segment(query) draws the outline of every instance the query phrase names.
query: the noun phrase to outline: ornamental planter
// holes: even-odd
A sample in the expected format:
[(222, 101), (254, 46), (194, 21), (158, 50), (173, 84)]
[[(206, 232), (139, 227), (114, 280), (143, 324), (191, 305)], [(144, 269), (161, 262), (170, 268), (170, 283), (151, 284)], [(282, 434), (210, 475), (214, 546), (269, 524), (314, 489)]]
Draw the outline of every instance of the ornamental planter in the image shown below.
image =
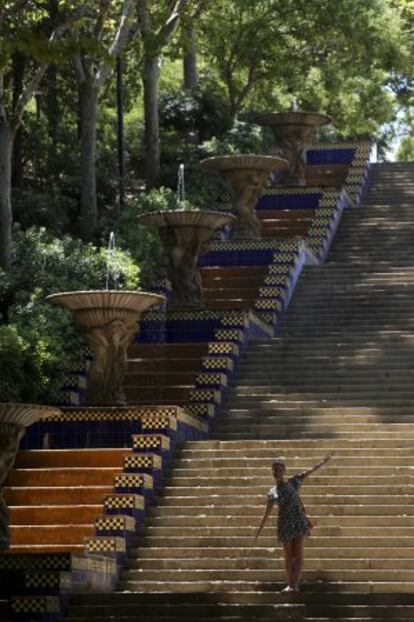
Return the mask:
[(233, 220), (233, 216), (220, 212), (192, 210), (172, 210), (161, 212), (154, 212), (139, 217), (139, 223), (158, 230), (161, 239), (167, 256), (168, 264), (167, 269), (172, 288), (171, 307), (182, 309), (203, 309), (201, 276), (197, 267), (199, 255), (214, 235), (217, 230)]
[(306, 185), (305, 171), (306, 163), (306, 151), (313, 142), (318, 129), (324, 125), (331, 123), (332, 119), (328, 116), (320, 113), (292, 111), (293, 112), (271, 113), (258, 117), (255, 122), (260, 125), (270, 127), (276, 140), (277, 154), (289, 161), (289, 166), (284, 182), (289, 185)]
[(287, 167), (287, 162), (279, 157), (250, 155), (235, 155), (233, 156), (216, 156), (201, 161), (201, 165), (204, 169), (218, 172), (226, 183), (230, 191), (233, 210), (237, 218), (233, 225), (233, 240), (261, 239), (261, 223), (255, 211), (255, 207), (270, 174), (273, 170)]
[(138, 330), (141, 313), (154, 305), (158, 305), (165, 301), (164, 297), (153, 293), (130, 291), (107, 290), (61, 292), (48, 296), (45, 300), (72, 310), (76, 324), (83, 329), (87, 340), (93, 351), (94, 357), (88, 373), (86, 399), (88, 405), (123, 406), (127, 404), (123, 388), (123, 382), (126, 371), (127, 361), (127, 350)]

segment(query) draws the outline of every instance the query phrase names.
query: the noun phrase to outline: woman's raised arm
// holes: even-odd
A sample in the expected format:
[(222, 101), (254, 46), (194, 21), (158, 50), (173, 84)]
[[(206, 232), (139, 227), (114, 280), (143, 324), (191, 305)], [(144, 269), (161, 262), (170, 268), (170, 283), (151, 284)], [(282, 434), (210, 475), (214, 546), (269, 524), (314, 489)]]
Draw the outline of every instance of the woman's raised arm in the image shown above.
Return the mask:
[(310, 469), (306, 471), (304, 471), (300, 474), (302, 478), (306, 478), (307, 477), (323, 466), (332, 458), (334, 452), (330, 452), (322, 461)]

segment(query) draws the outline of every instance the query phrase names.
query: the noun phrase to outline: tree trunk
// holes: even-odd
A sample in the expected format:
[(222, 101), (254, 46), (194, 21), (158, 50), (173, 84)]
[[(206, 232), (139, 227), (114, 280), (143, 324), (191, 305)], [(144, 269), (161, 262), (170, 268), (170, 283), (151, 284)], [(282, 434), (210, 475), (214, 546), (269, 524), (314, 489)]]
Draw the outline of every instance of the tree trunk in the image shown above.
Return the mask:
[(192, 24), (189, 24), (184, 27), (184, 45), (183, 68), (183, 75), (184, 89), (188, 91), (192, 91), (197, 87), (199, 78), (197, 64), (197, 48), (194, 28)]
[(88, 82), (84, 82), (80, 85), (81, 141), (81, 155), (80, 159), (81, 173), (81, 203), (79, 229), (82, 237), (86, 240), (91, 240), (96, 232), (98, 216), (96, 189), (96, 135), (98, 100), (98, 88), (92, 83)]
[[(12, 187), (21, 187), (24, 185), (23, 176), (24, 171), (23, 162), (23, 134), (22, 136), (23, 129), (19, 128), (16, 132), (14, 143), (12, 158)], [(20, 95), (23, 89), (24, 74), (27, 62), (26, 57), (20, 52), (13, 53), (12, 64), (13, 83), (12, 106), (13, 110), (14, 110)]]
[(57, 83), (57, 71), (56, 66), (52, 65), (48, 68), (47, 79), (46, 110), (49, 136), (48, 159), (48, 166), (51, 177), (55, 180), (57, 180), (59, 176), (59, 172), (56, 168), (57, 164), (58, 144), (59, 110)]
[(158, 91), (160, 70), (159, 72), (159, 56), (147, 55), (144, 60), (143, 75), (144, 99), (145, 137), (145, 174), (148, 188), (152, 188), (156, 185), (160, 172), (160, 146), (159, 123)]
[(117, 138), (118, 160), (119, 195), (117, 203), (117, 210), (120, 211), (124, 208), (125, 198), (125, 169), (124, 146), (124, 121), (123, 72), (123, 65), (121, 57), (118, 57), (116, 67), (116, 83), (117, 105)]
[(12, 231), (11, 183), (13, 147), (15, 132), (7, 123), (0, 121), (0, 267), (7, 272), (11, 270), (11, 253)]

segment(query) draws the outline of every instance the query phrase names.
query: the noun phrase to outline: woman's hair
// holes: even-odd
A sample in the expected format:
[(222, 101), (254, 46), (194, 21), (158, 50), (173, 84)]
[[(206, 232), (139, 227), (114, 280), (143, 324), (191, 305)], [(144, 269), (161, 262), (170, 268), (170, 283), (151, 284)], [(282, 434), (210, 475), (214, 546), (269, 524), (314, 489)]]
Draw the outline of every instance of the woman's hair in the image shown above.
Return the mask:
[(286, 465), (285, 460), (283, 457), (279, 457), (275, 459), (272, 464), (272, 468), (276, 466), (278, 464), (283, 465), (284, 468), (286, 468)]

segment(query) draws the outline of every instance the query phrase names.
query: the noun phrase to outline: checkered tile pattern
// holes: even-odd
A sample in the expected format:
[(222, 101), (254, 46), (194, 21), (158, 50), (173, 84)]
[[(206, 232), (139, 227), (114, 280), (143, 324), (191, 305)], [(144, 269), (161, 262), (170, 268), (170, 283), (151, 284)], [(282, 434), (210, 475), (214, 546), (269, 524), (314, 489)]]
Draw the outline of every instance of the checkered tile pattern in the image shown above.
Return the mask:
[(70, 554), (56, 554), (50, 555), (47, 554), (43, 555), (0, 555), (0, 569), (11, 570), (69, 570), (71, 566), (71, 558)]
[(229, 342), (210, 342), (208, 345), (208, 355), (222, 354), (226, 354), (238, 356), (239, 352), (238, 346), (233, 343)]
[(100, 531), (135, 531), (135, 519), (129, 516), (124, 515), (112, 515), (104, 516), (100, 517), (95, 520), (95, 528)]
[(126, 549), (126, 544), (124, 538), (116, 537), (108, 537), (102, 536), (89, 539), (85, 540), (85, 551), (88, 553), (124, 553)]
[(190, 392), (190, 401), (213, 402), (221, 402), (220, 392), (210, 389), (195, 389)]
[(114, 484), (116, 488), (145, 488), (149, 489), (153, 487), (153, 477), (147, 474), (123, 473), (115, 476)]
[(268, 287), (261, 287), (259, 290), (259, 296), (262, 297), (279, 297), (285, 295), (286, 292), (284, 288), (267, 286)]
[(255, 302), (255, 309), (262, 310), (280, 310), (282, 309), (282, 305), (280, 301), (273, 299), (260, 299)]
[(235, 329), (217, 329), (215, 332), (215, 339), (220, 340), (226, 341), (227, 340), (232, 340), (240, 342), (244, 342), (244, 336), (243, 331)]
[(162, 461), (159, 455), (149, 453), (144, 454), (131, 454), (125, 457), (124, 462), (124, 468), (149, 468), (162, 469)]
[(105, 510), (137, 509), (144, 509), (145, 505), (145, 500), (142, 495), (132, 494), (116, 494), (109, 496), (105, 499), (104, 506)]
[(57, 570), (57, 572), (31, 573), (26, 573), (25, 578), (25, 584), (26, 588), (49, 588), (56, 589), (60, 584), (60, 574)]
[(132, 435), (133, 443), (133, 448), (136, 449), (164, 449), (168, 450), (170, 447), (170, 443), (169, 438), (163, 435)]
[(175, 417), (168, 417), (156, 415), (147, 415), (141, 419), (141, 425), (143, 430), (152, 430), (168, 428), (172, 430), (177, 430), (177, 421)]
[(196, 379), (196, 386), (215, 386), (220, 385), (223, 387), (227, 385), (227, 378), (225, 374), (215, 373), (200, 373)]
[(213, 370), (222, 371), (220, 370), (228, 371), (232, 371), (234, 366), (233, 362), (230, 358), (224, 357), (213, 357), (209, 358), (205, 358), (203, 361), (203, 369), (208, 370)]
[(48, 613), (50, 614), (60, 612), (60, 601), (58, 597), (50, 596), (17, 596), (11, 599), (11, 608), (14, 613), (19, 614), (37, 614)]

